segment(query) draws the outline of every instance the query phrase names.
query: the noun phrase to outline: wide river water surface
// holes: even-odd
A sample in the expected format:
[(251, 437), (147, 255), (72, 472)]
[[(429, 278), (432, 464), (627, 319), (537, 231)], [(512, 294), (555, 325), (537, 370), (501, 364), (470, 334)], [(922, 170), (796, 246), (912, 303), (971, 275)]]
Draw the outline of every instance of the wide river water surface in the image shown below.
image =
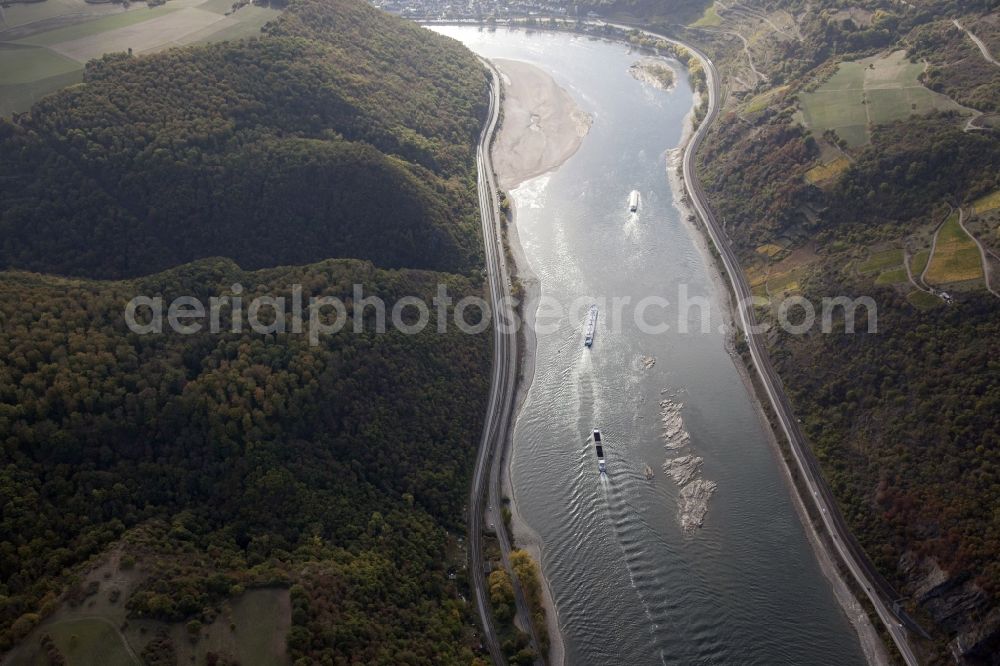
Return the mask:
[[(693, 96), (684, 71), (676, 62), (677, 86), (666, 92), (633, 79), (628, 68), (641, 57), (623, 44), (566, 34), (499, 30), (490, 32), (464, 27), (435, 27), (485, 57), (527, 61), (550, 73), (594, 120), (578, 152), (554, 172), (526, 182), (513, 192), (519, 238), (544, 300), (559, 304), (562, 313), (538, 318), (548, 326), (537, 333), (534, 376), (513, 434), (510, 474), (517, 510), (542, 541), (542, 567), (554, 596), (568, 664), (865, 664), (856, 634), (820, 568), (795, 509), (780, 462), (726, 345), (724, 294), (697, 242), (697, 230), (682, 220), (666, 171), (668, 152), (678, 145)], [(685, 529), (680, 522), (680, 483), (716, 484), (701, 528)], [(581, 343), (587, 305), (601, 304), (595, 343), (589, 350)], [(600, 477), (590, 434), (594, 427), (603, 431), (608, 474)], [(664, 461), (690, 456), (704, 460), (673, 478), (663, 470)], [(646, 298), (645, 321), (670, 325), (667, 331), (641, 330), (634, 313)], [(683, 315), (679, 308), (683, 295), (706, 302)], [(632, 189), (641, 193), (639, 212), (630, 215), (626, 202)], [(616, 324), (613, 310), (627, 298)], [(707, 313), (710, 325), (702, 331), (702, 316)]]

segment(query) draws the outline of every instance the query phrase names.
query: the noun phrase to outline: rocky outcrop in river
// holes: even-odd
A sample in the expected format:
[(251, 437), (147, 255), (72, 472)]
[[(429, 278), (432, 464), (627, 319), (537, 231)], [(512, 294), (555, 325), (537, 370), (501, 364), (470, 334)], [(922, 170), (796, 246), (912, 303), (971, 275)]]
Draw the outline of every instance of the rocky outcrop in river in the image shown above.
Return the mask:
[(691, 532), (702, 526), (711, 497), (718, 485), (714, 482), (701, 478), (703, 458), (682, 450), (690, 446), (690, 436), (684, 428), (681, 403), (670, 398), (666, 398), (660, 401), (663, 442), (668, 452), (673, 454), (663, 462), (663, 470), (680, 488), (678, 499), (678, 519), (681, 526), (686, 532)]

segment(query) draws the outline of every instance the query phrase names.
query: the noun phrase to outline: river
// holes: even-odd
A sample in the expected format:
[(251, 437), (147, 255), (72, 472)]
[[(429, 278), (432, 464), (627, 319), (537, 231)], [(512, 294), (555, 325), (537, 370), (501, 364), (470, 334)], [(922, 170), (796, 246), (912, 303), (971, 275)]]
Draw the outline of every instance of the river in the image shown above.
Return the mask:
[[(865, 664), (856, 632), (838, 604), (812, 550), (772, 444), (726, 345), (724, 295), (698, 242), (697, 230), (682, 220), (666, 172), (668, 151), (677, 146), (694, 97), (680, 66), (676, 88), (666, 92), (639, 82), (627, 71), (640, 57), (622, 44), (567, 34), (500, 30), (493, 32), (464, 27), (435, 27), (485, 57), (528, 61), (552, 75), (594, 121), (578, 152), (554, 172), (526, 182), (512, 192), (519, 235), (529, 266), (538, 278), (542, 298), (561, 305), (565, 313), (544, 319), (550, 326), (538, 332), (534, 376), (514, 430), (509, 473), (518, 512), (542, 541), (542, 568), (553, 593), (568, 664)], [(717, 484), (701, 528), (683, 530), (679, 515), (679, 486), (661, 467), (666, 459), (689, 455), (704, 459), (693, 477)], [(587, 304), (602, 304), (595, 342), (589, 350), (581, 342)], [(667, 332), (642, 330), (633, 317), (638, 303), (650, 297), (666, 298), (644, 311), (647, 322), (669, 324)], [(702, 331), (702, 310), (694, 308), (681, 320), (677, 310), (682, 289), (689, 299), (704, 298), (711, 325)], [(599, 476), (590, 433), (594, 427), (602, 430), (609, 474)], [(682, 428), (664, 438), (663, 412), (681, 419)], [(639, 212), (630, 215), (626, 203), (633, 188), (642, 194)], [(619, 326), (613, 320), (613, 299), (625, 300)], [(643, 473), (647, 463), (656, 473), (651, 481)]]

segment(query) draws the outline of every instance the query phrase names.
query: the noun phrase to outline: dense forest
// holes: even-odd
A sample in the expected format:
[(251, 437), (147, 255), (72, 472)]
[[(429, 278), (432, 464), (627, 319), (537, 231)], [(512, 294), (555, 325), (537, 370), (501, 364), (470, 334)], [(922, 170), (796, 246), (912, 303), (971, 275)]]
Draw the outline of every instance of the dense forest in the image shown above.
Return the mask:
[(404, 22), (390, 23), (375, 10), (350, 0), (329, 3), (303, 0), (294, 4), (260, 39), (180, 49), (140, 58), (115, 53), (88, 64), (84, 84), (47, 98), (12, 123), (0, 122), (0, 152), (5, 178), (0, 179), (0, 266), (87, 277), (120, 278), (151, 273), (202, 257), (227, 256), (249, 269), (342, 256), (370, 259), (385, 267), (412, 267), (463, 272), (480, 261), (471, 154), (486, 107), (486, 80), (475, 58), (456, 43)]
[[(922, 250), (927, 257), (936, 227), (950, 211), (1000, 189), (1000, 138), (987, 114), (975, 130), (956, 112), (931, 112), (868, 128), (871, 140), (851, 148), (832, 131), (812, 131), (802, 124), (800, 97), (830, 77), (838, 63), (899, 49), (928, 64), (921, 78), (926, 85), (986, 114), (998, 108), (997, 68), (987, 63), (969, 37), (952, 25), (952, 16), (986, 34), (1000, 17), (986, 14), (995, 3), (938, 3), (902, 8), (878, 2), (810, 6), (797, 0), (776, 0), (749, 5), (756, 14), (724, 14), (721, 29), (760, 29), (755, 57), (769, 78), (728, 98), (699, 155), (699, 169), (711, 202), (726, 227), (758, 296), (796, 293), (817, 304), (831, 295), (871, 296), (878, 305), (878, 332), (793, 335), (776, 330), (768, 340), (771, 354), (826, 477), (859, 541), (933, 639), (919, 646), (928, 663), (948, 662), (954, 649), (974, 663), (994, 663), (1000, 648), (1000, 515), (996, 511), (1000, 481), (1000, 433), (997, 422), (1000, 368), (1000, 302), (978, 282), (949, 285), (947, 299), (917, 290), (901, 265)], [(709, 50), (727, 84), (739, 87), (732, 73), (745, 66), (746, 56), (739, 44), (691, 32), (687, 35)], [(882, 282), (859, 268), (879, 253), (894, 258), (898, 278)], [(782, 10), (794, 23), (794, 32), (771, 33), (760, 18)], [(783, 55), (771, 60), (760, 55), (765, 47)], [(821, 164), (831, 174), (820, 179), (812, 174)], [(774, 310), (760, 312), (774, 322)]]
[[(446, 528), (458, 530), (488, 379), (488, 335), (437, 334), (435, 317), (421, 335), (354, 333), (352, 324), (313, 347), (304, 335), (243, 332), (137, 335), (125, 328), (122, 305), (136, 295), (162, 295), (167, 302), (180, 295), (215, 296), (240, 282), (245, 292), (290, 297), (290, 284), (303, 285), (303, 296), (334, 296), (350, 302), (353, 283), (390, 302), (407, 294), (430, 300), (442, 282), (455, 297), (480, 293), (481, 285), (440, 273), (382, 271), (367, 263), (345, 260), (249, 273), (222, 259), (202, 261), (131, 282), (95, 282), (7, 272), (0, 283), (0, 314), (5, 334), (0, 341), (0, 440), (5, 448), (0, 483), (4, 500), (0, 570), (4, 583), (3, 648), (34, 624), (19, 619), (36, 612), (42, 599), (60, 594), (65, 572), (136, 528), (155, 520), (173, 525), (158, 550), (169, 553), (172, 541), (188, 542), (229, 565), (222, 571), (183, 571), (174, 580), (166, 569), (128, 602), (134, 612), (167, 620), (196, 617), (234, 585), (279, 580), (298, 583), (303, 612), (294, 615), (292, 652), (312, 658), (328, 653), (393, 664), (396, 650), (431, 651), (444, 659), (458, 649), (464, 616), (450, 611), (448, 599), (457, 595), (441, 564)], [(327, 616), (351, 618), (350, 627), (330, 636)], [(270, 565), (255, 577), (244, 571), (265, 562)]]
[[(476, 647), (456, 542), (489, 384), (489, 334), (436, 333), (436, 313), (422, 334), (354, 332), (351, 325), (311, 346), (307, 335), (234, 331), (138, 335), (127, 328), (122, 312), (131, 297), (228, 296), (237, 282), (248, 300), (257, 294), (290, 298), (292, 285), (302, 285), (302, 298), (334, 295), (350, 305), (355, 283), (391, 304), (404, 295), (430, 301), (442, 283), (454, 298), (483, 294), (474, 158), (476, 140), (486, 109), (486, 77), (478, 61), (458, 43), (373, 9), (359, 0), (294, 0), (259, 39), (175, 49), (149, 56), (110, 55), (88, 64), (85, 84), (62, 91), (0, 126), (0, 382), (0, 651), (7, 651), (63, 603), (80, 599), (80, 575), (114, 548), (144, 562), (145, 577), (124, 601), (131, 616), (198, 625), (211, 621), (220, 602), (250, 587), (275, 584), (291, 589), (289, 656), (294, 663), (470, 664)], [(170, 663), (176, 650), (162, 633), (141, 650), (148, 663)], [(58, 660), (56, 644), (43, 635), (41, 647)]]

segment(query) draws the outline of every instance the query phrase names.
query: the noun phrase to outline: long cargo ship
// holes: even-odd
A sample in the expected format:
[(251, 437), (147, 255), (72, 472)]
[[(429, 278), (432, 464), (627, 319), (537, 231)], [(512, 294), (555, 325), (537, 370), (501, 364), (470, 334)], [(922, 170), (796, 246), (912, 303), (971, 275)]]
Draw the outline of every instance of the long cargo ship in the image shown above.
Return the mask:
[(630, 194), (628, 203), (630, 212), (636, 212), (639, 206), (640, 194), (638, 190), (633, 190)]
[(593, 433), (595, 444), (596, 453), (598, 461), (598, 467), (600, 474), (606, 474), (606, 463), (603, 450), (601, 434), (599, 430), (595, 429)]
[(596, 303), (589, 308), (585, 332), (585, 346), (589, 348), (593, 344), (596, 328), (598, 313), (598, 308)]

